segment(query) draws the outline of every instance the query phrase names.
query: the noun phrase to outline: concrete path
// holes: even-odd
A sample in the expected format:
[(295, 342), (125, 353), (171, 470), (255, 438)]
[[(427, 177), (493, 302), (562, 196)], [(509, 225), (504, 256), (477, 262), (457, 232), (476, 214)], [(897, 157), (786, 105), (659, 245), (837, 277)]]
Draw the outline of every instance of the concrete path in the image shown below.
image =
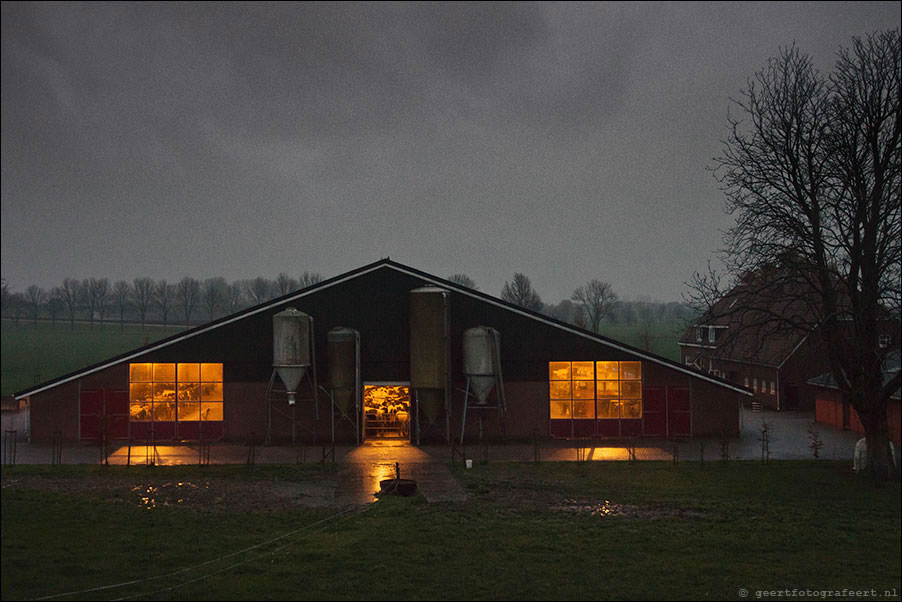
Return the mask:
[(439, 461), (425, 450), (402, 442), (380, 442), (363, 445), (352, 450), (344, 456), (344, 465), (339, 474), (339, 480), (335, 495), (336, 501), (351, 503), (368, 503), (374, 499), (374, 493), (380, 491), (380, 481), (394, 478), (398, 470), (402, 479), (412, 479), (417, 481), (418, 490), (430, 503), (445, 502), (460, 502), (466, 500), (466, 493), (451, 473), (447, 464)]
[[(443, 444), (415, 447), (403, 441), (381, 440), (359, 446), (335, 446), (334, 461), (340, 468), (334, 481), (333, 501), (338, 504), (365, 504), (373, 501), (381, 480), (395, 477), (396, 461), (402, 477), (417, 480), (419, 490), (430, 503), (466, 501), (466, 493), (450, 472), (451, 461), (463, 463), (463, 457), (452, 458), (451, 448)], [(487, 453), (489, 462), (533, 462), (538, 454), (539, 461), (609, 461), (628, 460), (632, 451), (637, 460), (672, 460), (675, 452), (679, 461), (714, 461), (721, 458), (722, 448), (719, 439), (695, 439), (678, 442), (659, 440), (637, 439), (632, 449), (627, 441), (541, 441), (537, 449), (534, 445), (519, 443), (493, 444), (484, 449), (477, 444), (464, 448), (464, 457), (479, 463)], [(755, 413), (744, 410), (741, 437), (727, 441), (728, 458), (738, 460), (760, 460), (762, 453), (762, 428), (767, 425), (770, 460), (813, 459), (811, 428), (821, 442), (820, 457), (828, 459), (846, 459), (851, 463), (854, 446), (860, 435), (823, 425), (813, 425), (813, 415), (804, 413), (772, 412)], [(310, 464), (333, 461), (330, 447), (249, 446), (237, 444), (220, 443), (209, 446), (209, 464)], [(199, 464), (202, 450), (193, 444), (117, 447), (110, 451), (108, 463), (118, 465), (132, 464), (179, 465)], [(54, 451), (51, 445), (26, 443), (20, 440), (15, 445), (15, 464), (53, 464)], [(66, 464), (100, 464), (102, 456), (100, 446), (87, 444), (67, 444), (60, 450), (59, 461)], [(4, 440), (3, 463), (9, 463), (13, 452), (8, 441)], [(4, 427), (11, 423), (4, 419)]]

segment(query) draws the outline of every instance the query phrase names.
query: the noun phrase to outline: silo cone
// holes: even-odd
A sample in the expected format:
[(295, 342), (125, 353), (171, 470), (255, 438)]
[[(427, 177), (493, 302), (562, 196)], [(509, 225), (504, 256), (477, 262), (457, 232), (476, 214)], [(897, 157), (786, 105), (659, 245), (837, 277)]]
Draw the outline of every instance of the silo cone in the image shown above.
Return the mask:
[(441, 389), (417, 389), (416, 395), (422, 424), (434, 424), (438, 419), (444, 407), (444, 391)]
[(489, 395), (496, 384), (497, 376), (500, 372), (500, 366), (497, 366), (497, 349), (500, 336), (498, 331), (488, 327), (478, 326), (464, 331), (463, 338), (464, 372), (469, 380), (470, 392), (477, 398), (477, 403), (481, 405), (485, 404)]
[(333, 388), (332, 392), (335, 405), (344, 416), (351, 416), (354, 410), (354, 396), (355, 390), (347, 388)]
[(359, 333), (355, 330), (347, 328), (336, 327), (329, 331), (327, 337), (327, 353), (329, 369), (329, 386), (332, 391), (335, 404), (344, 416), (350, 416), (355, 407), (354, 395), (357, 388), (358, 359), (358, 343)]
[(310, 366), (310, 316), (293, 308), (288, 309), (273, 315), (273, 365), (284, 384), (289, 398), (289, 404), (294, 405), (297, 388)]

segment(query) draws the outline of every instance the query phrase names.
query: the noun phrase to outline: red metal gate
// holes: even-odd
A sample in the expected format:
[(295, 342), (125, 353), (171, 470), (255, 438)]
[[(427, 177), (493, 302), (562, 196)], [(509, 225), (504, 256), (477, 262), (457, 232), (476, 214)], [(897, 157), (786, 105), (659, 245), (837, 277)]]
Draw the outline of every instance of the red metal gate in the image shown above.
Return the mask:
[(80, 394), (79, 407), (79, 436), (82, 441), (99, 441), (105, 432), (108, 439), (126, 439), (128, 435), (129, 407), (129, 396), (128, 391), (121, 391), (101, 389), (83, 389)]
[(683, 387), (667, 386), (666, 393), (668, 438), (679, 437), (687, 437), (691, 436), (691, 393), (689, 387)]
[(645, 436), (667, 438), (667, 405), (666, 390), (662, 387), (659, 388), (645, 388), (643, 394), (643, 410), (644, 432)]

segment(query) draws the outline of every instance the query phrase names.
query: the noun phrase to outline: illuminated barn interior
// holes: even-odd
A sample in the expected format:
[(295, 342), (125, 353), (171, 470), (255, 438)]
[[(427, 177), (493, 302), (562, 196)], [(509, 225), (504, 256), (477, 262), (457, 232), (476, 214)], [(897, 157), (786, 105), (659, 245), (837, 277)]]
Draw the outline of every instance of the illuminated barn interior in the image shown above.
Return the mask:
[(244, 441), (263, 434), (270, 443), (352, 443), (385, 438), (415, 442), (486, 439), (666, 437), (738, 435), (741, 400), (749, 393), (743, 387), (386, 259), (17, 393), (29, 409), (29, 438), (49, 442), (58, 431), (65, 440)]

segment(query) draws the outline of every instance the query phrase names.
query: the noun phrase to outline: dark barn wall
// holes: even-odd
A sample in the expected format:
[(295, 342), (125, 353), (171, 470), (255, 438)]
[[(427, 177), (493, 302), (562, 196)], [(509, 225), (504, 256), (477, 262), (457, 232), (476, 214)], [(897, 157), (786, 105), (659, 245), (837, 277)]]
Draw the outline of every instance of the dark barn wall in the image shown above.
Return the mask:
[(31, 441), (43, 443), (50, 442), (55, 431), (60, 430), (63, 440), (72, 441), (78, 439), (79, 386), (77, 382), (72, 382), (31, 397), (30, 402), (30, 433)]
[(76, 380), (34, 395), (30, 396), (30, 428), (31, 440), (35, 442), (51, 442), (55, 431), (59, 430), (64, 441), (77, 441), (80, 435), (79, 431), (80, 389), (128, 390), (128, 364), (117, 364)]
[(739, 410), (740, 394), (727, 391), (711, 383), (697, 379), (692, 380), (691, 391), (692, 436), (707, 437), (718, 436), (737, 437), (740, 431), (739, 418)]

